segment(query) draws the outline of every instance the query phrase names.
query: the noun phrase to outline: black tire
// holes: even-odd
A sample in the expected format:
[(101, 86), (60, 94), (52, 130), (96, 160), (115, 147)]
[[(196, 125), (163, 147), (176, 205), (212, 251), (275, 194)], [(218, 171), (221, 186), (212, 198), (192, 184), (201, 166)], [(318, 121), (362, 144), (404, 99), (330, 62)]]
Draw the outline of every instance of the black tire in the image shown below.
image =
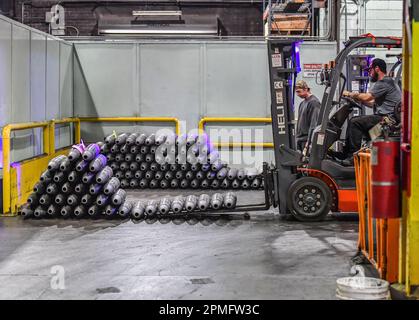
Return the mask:
[(325, 182), (317, 178), (311, 177), (302, 177), (292, 183), (288, 191), (287, 198), (287, 205), (290, 212), (297, 220), (304, 222), (322, 221), (328, 214), (332, 205), (332, 192)]

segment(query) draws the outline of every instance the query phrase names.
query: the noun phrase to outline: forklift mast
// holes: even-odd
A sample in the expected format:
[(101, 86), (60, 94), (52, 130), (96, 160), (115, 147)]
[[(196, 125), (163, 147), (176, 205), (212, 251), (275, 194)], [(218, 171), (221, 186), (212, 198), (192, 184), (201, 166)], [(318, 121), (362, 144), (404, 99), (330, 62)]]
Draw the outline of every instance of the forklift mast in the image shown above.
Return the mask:
[(271, 93), (271, 106), (272, 126), (276, 167), (273, 176), (274, 184), (277, 191), (275, 196), (278, 197), (279, 207), (281, 213), (286, 213), (286, 200), (285, 196), (290, 185), (296, 178), (296, 166), (300, 164), (299, 160), (300, 154), (295, 151), (295, 138), (294, 109), (293, 105), (294, 95), (294, 86), (297, 73), (300, 71), (299, 46), (300, 41), (296, 40), (282, 39), (268, 39), (268, 53)]

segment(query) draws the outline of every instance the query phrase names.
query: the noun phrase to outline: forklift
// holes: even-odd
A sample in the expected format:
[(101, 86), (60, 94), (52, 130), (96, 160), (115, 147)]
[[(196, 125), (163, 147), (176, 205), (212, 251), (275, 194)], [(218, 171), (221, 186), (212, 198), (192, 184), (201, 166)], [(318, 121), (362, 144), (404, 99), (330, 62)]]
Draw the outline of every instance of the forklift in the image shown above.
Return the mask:
[(401, 38), (389, 37), (375, 37), (369, 34), (364, 36), (350, 38), (345, 44), (344, 48), (330, 65), (321, 72), (322, 82), (325, 86), (317, 127), (309, 138), (310, 146), (306, 155), (296, 150), (294, 115), (294, 88), (297, 74), (300, 70), (299, 45), (301, 41), (294, 39), (276, 39), (272, 38), (268, 40), (268, 55), (270, 79), (272, 125), (274, 146), (275, 166), (270, 166), (265, 176), (265, 188), (271, 204), (275, 207), (279, 207), (279, 213), (287, 217), (291, 216), (300, 221), (322, 221), (330, 212), (337, 213), (352, 213), (357, 212), (358, 208), (354, 167), (345, 166), (337, 160), (328, 155), (328, 151), (341, 137), (343, 126), (355, 109), (362, 110), (362, 106), (351, 99), (342, 96), (347, 80), (342, 71), (348, 56), (356, 48), (401, 48), (402, 44)]

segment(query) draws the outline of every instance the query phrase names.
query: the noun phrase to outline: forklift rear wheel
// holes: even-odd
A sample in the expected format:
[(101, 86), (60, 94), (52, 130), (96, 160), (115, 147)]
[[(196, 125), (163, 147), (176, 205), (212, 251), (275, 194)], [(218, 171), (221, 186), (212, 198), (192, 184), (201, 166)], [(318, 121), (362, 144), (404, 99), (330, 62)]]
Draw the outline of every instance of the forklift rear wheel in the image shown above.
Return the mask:
[(320, 221), (324, 219), (330, 211), (332, 198), (332, 193), (326, 183), (319, 179), (311, 177), (302, 177), (292, 183), (289, 189), (287, 198), (288, 208), (293, 216), (300, 221)]

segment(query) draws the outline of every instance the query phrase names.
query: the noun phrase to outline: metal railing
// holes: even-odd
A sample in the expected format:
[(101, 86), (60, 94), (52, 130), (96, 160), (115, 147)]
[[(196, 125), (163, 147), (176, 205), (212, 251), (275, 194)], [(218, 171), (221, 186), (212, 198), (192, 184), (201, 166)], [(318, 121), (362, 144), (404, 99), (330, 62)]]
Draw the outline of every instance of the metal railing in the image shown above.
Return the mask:
[[(74, 124), (74, 143), (79, 143), (81, 138), (81, 122), (169, 122), (174, 123), (176, 135), (180, 135), (180, 124), (179, 119), (172, 117), (85, 117), (83, 118), (72, 118), (54, 119), (49, 121), (25, 123), (8, 124), (2, 129), (3, 173), (3, 216), (12, 216), (16, 215), (18, 207), (22, 205), (27, 197), (50, 159), (60, 154), (65, 154), (70, 146), (64, 148), (59, 150), (55, 150), (55, 129), (57, 124)], [(34, 128), (43, 128), (43, 153), (35, 157), (11, 164), (11, 132), (19, 130), (32, 129)], [(205, 124), (209, 122), (240, 123), (271, 123), (271, 118), (212, 118), (208, 117), (200, 120), (199, 125), (199, 130), (202, 134), (205, 128)], [(217, 147), (255, 147), (272, 148), (274, 143), (266, 143), (246, 142), (236, 143), (213, 143)]]
[(11, 163), (11, 132), (13, 131), (37, 128), (43, 128), (43, 155), (39, 156), (41, 157), (45, 155), (49, 156), (51, 153), (51, 128), (50, 130), (51, 122), (49, 121), (42, 122), (22, 123), (9, 124), (3, 127), (2, 134), (2, 138), (3, 144), (2, 148), (3, 156), (3, 215), (8, 215), (12, 214), (11, 209), (12, 198)]
[[(3, 128), (2, 132), (3, 172), (3, 210), (1, 215), (6, 216), (15, 216), (17, 212), (18, 207), (25, 203), (27, 197), (50, 159), (60, 154), (65, 154), (70, 146), (57, 150), (55, 148), (55, 129), (57, 124), (74, 124), (74, 143), (79, 143), (81, 138), (81, 122), (171, 122), (175, 124), (175, 130), (178, 135), (180, 132), (180, 123), (177, 118), (169, 117), (118, 117), (114, 118), (92, 117), (86, 118), (72, 118), (54, 119), (49, 121), (25, 123), (8, 124)], [(32, 129), (34, 128), (43, 128), (43, 153), (33, 158), (11, 164), (11, 132), (19, 130)]]
[[(205, 117), (200, 120), (198, 128), (200, 134), (205, 133), (205, 124), (208, 123), (272, 123), (272, 118), (259, 118), (253, 117), (249, 118), (237, 117)], [(223, 142), (219, 143), (217, 142), (213, 142), (214, 147), (228, 147), (232, 148), (237, 147), (249, 147), (253, 148), (257, 147), (268, 148), (273, 148), (274, 144), (270, 142)]]
[(74, 141), (78, 142), (81, 140), (80, 125), (80, 119), (78, 118), (64, 118), (62, 119), (55, 119), (51, 120), (51, 124), (50, 129), (51, 130), (50, 137), (51, 141), (50, 143), (51, 147), (51, 151), (49, 152), (53, 153), (56, 151), (55, 148), (55, 126), (58, 124), (69, 124), (74, 123)]

